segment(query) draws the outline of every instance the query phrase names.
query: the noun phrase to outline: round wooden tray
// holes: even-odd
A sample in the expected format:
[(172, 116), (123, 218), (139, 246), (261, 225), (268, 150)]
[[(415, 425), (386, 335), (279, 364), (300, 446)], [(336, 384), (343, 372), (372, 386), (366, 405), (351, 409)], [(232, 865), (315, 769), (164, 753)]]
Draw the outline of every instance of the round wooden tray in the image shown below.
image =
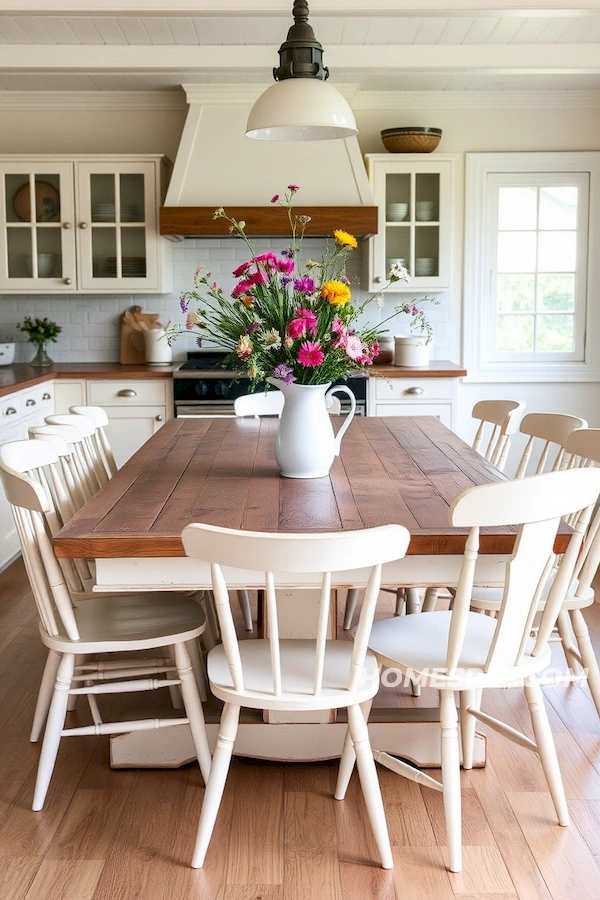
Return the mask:
[[(60, 213), (60, 199), (58, 191), (49, 183), (42, 181), (35, 181), (36, 204), (36, 221), (40, 222), (49, 221), (58, 221)], [(18, 217), (23, 221), (30, 221), (30, 184), (25, 184), (16, 192), (13, 203), (14, 209)]]

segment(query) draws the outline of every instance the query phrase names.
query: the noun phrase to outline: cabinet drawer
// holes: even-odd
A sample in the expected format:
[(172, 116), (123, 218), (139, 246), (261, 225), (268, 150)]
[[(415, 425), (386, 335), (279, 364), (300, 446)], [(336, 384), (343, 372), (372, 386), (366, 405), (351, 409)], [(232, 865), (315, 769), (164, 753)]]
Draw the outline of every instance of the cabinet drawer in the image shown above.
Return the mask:
[(22, 414), (28, 417), (33, 416), (39, 421), (43, 422), (45, 416), (51, 414), (54, 410), (54, 383), (50, 381), (36, 387), (22, 392)]
[(379, 404), (377, 408), (377, 416), (433, 416), (437, 418), (450, 429), (452, 426), (452, 408), (451, 404), (437, 403), (426, 403), (422, 402), (418, 404), (391, 403), (389, 404)]
[(414, 378), (376, 379), (375, 394), (378, 401), (401, 400), (408, 403), (417, 403), (432, 400), (450, 400), (453, 395), (453, 386), (450, 379), (438, 378), (420, 378), (417, 374)]
[(112, 406), (167, 405), (167, 382), (163, 380), (151, 380), (147, 381), (130, 379), (117, 381), (94, 380), (88, 381), (88, 401), (89, 405)]

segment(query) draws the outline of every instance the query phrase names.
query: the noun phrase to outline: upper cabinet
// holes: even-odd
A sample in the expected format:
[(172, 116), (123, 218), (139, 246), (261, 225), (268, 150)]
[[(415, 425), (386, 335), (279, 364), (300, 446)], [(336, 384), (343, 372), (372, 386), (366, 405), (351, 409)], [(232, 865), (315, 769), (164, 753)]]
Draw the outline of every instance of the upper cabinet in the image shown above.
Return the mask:
[(85, 156), (74, 158), (61, 155), (44, 157), (0, 156), (0, 288), (15, 293), (157, 293), (171, 290), (171, 268), (168, 264), (169, 242), (160, 237), (158, 223), (165, 163), (164, 158), (157, 156)]
[(407, 267), (411, 283), (400, 282), (394, 285), (394, 291), (410, 290), (437, 291), (450, 288), (451, 273), (451, 230), (453, 170), (456, 157), (448, 155), (387, 154), (367, 154), (365, 159), (370, 182), (378, 212), (378, 232), (368, 242), (368, 290), (375, 291), (387, 283), (390, 267), (396, 263)]

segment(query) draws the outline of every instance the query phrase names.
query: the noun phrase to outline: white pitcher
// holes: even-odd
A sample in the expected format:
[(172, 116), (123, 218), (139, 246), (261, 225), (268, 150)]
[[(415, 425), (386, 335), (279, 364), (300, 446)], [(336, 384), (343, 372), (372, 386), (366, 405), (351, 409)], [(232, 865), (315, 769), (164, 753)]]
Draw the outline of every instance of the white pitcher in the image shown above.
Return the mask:
[[(275, 457), (283, 476), (291, 478), (317, 478), (327, 476), (335, 456), (339, 455), (341, 440), (355, 413), (356, 401), (353, 392), (346, 386), (337, 386), (330, 390), (331, 383), (317, 385), (287, 384), (276, 379), (268, 380), (284, 393), (285, 400), (275, 443)], [(326, 399), (331, 395), (339, 392), (347, 393), (351, 400), (351, 409), (338, 432), (334, 435)]]

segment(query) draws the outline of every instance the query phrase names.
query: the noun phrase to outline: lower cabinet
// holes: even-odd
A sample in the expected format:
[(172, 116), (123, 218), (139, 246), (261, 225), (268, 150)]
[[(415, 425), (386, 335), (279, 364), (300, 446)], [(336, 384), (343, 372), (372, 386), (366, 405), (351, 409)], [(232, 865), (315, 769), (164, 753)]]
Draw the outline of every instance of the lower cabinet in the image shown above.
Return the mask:
[[(34, 425), (43, 424), (45, 416), (54, 412), (54, 381), (48, 381), (34, 387), (15, 392), (0, 399), (0, 443), (11, 441), (28, 439), (28, 429)], [(10, 506), (5, 496), (3, 488), (0, 481), (0, 570), (9, 564), (20, 552), (20, 546)]]
[(449, 428), (454, 429), (456, 413), (457, 379), (451, 378), (419, 377), (417, 373), (416, 377), (397, 377), (388, 379), (384, 377), (369, 377), (369, 398), (368, 403), (369, 415), (384, 416), (434, 416)]
[(87, 379), (57, 379), (57, 412), (66, 413), (72, 405), (87, 405), (100, 406), (106, 410), (109, 421), (106, 431), (118, 466), (123, 465), (161, 426), (172, 414), (172, 379), (153, 378), (149, 379)]

